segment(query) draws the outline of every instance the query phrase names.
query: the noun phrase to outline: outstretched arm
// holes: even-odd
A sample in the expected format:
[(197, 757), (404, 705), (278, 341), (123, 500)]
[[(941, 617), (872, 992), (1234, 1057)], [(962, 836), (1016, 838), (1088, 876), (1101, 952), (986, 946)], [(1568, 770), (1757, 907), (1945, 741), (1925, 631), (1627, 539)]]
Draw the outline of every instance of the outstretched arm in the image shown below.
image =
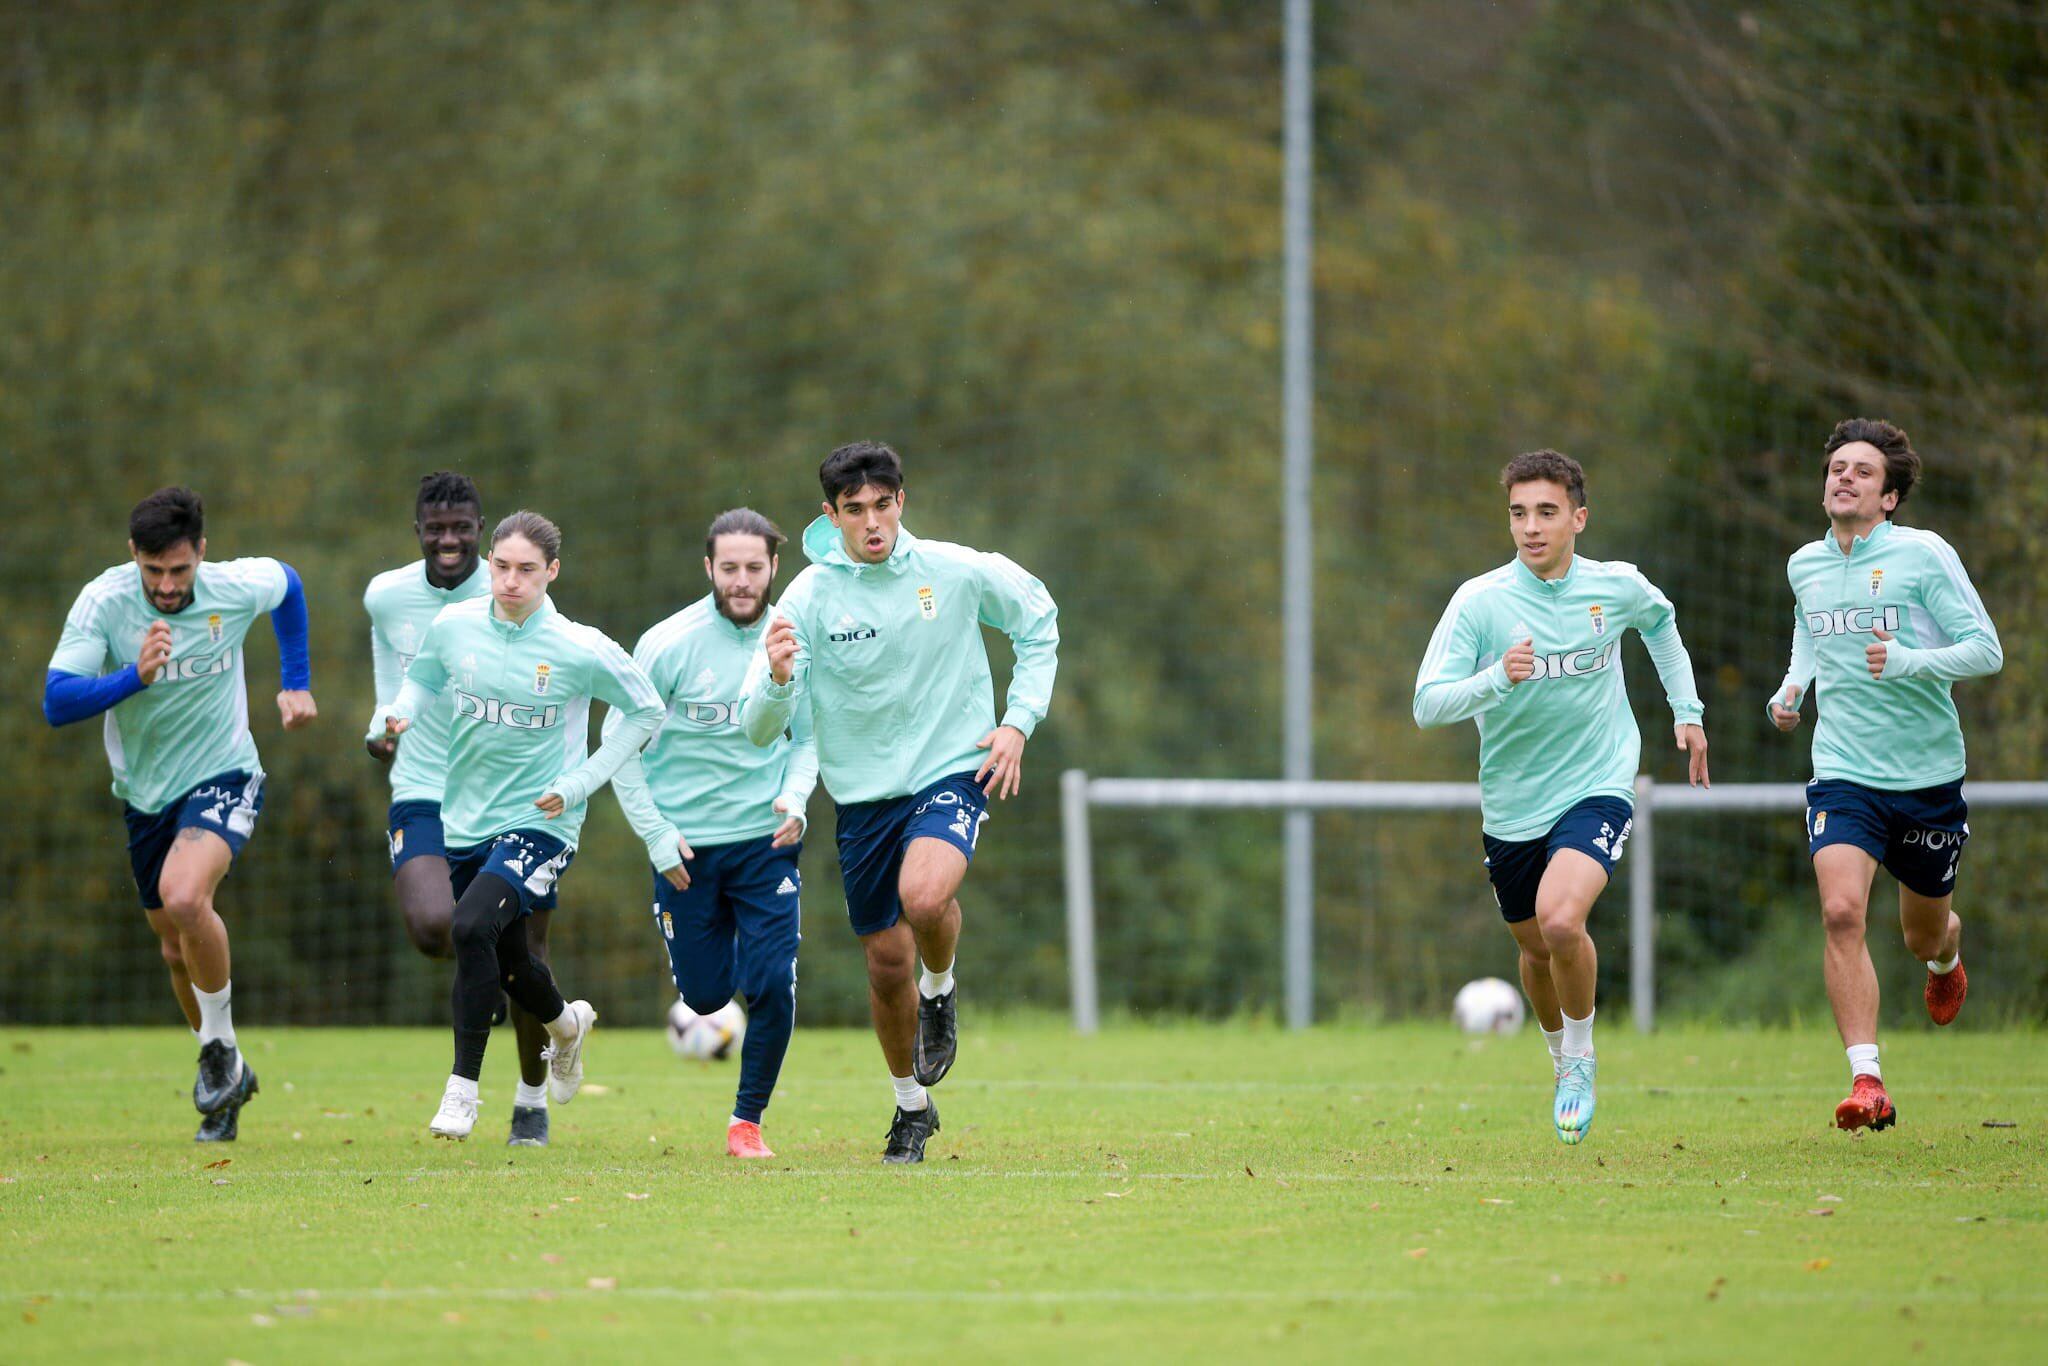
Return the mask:
[(619, 717), (616, 726), (606, 724), (601, 743), (580, 765), (559, 777), (536, 803), (551, 819), (567, 808), (581, 804), (614, 776), (628, 757), (639, 753), (663, 721), (666, 709), (651, 679), (619, 646), (607, 639), (601, 641), (592, 674), (591, 694), (607, 703)]
[(1464, 611), (1464, 600), (1455, 597), (1440, 619), (1418, 670), (1411, 711), (1418, 726), (1426, 728), (1460, 722), (1488, 711), (1507, 697), (1516, 682), (1509, 675), (1506, 656), (1480, 667), (1481, 643), (1477, 632)]
[(53, 669), (47, 671), (42, 713), (51, 727), (60, 727), (96, 716), (143, 690), (144, 686), (134, 663), (114, 673), (90, 677)]
[(283, 597), (270, 611), (271, 624), (279, 646), (281, 670), (281, 689), (277, 699), (283, 726), (288, 730), (301, 728), (317, 718), (317, 707), (312, 696), (309, 641), (309, 616), (302, 581), (293, 567), (280, 561), (285, 583)]
[(1998, 632), (1956, 553), (1944, 542), (1937, 540), (1934, 546), (1934, 566), (1920, 590), (1928, 614), (1951, 644), (1909, 648), (1895, 641), (1888, 642), (1880, 677), (1887, 679), (1921, 677), (1950, 681), (1993, 675), (2002, 668), (2003, 654)]

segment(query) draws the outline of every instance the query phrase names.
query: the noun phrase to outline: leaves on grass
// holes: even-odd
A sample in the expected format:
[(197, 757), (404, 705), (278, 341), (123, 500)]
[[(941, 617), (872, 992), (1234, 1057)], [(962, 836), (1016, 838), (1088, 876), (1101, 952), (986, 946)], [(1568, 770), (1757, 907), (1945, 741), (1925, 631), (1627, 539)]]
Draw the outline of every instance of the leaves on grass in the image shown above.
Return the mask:
[(617, 1289), (617, 1277), (590, 1277), (586, 1283), (588, 1289), (598, 1291), (609, 1291)]
[(624, 1197), (630, 1201), (643, 1201), (649, 1198), (649, 1193), (641, 1193), (627, 1192)]
[(1809, 1216), (1824, 1217), (1830, 1217), (1836, 1212), (1830, 1208), (1815, 1208), (1805, 1211)]
[(206, 1164), (203, 1169), (208, 1170), (215, 1170), (223, 1168), (231, 1164), (233, 1158), (222, 1158), (222, 1159)]
[(1426, 1247), (1419, 1247), (1404, 1253), (1408, 1258), (1418, 1260), (1426, 1258), (1429, 1254), (1429, 1249)]
[(1981, 1122), (1981, 1127), (1989, 1129), (2012, 1128), (2018, 1128), (2017, 1121), (1987, 1119)]
[(1716, 1277), (1706, 1294), (1706, 1298), (1710, 1301), (1717, 1301), (1720, 1297), (1721, 1290), (1727, 1283), (1727, 1277)]
[(1820, 1257), (1805, 1263), (1805, 1270), (1812, 1272), (1824, 1271), (1832, 1265), (1832, 1259), (1827, 1257)]
[(560, 1265), (564, 1259), (560, 1254), (550, 1252), (540, 1254), (540, 1260), (549, 1265)]

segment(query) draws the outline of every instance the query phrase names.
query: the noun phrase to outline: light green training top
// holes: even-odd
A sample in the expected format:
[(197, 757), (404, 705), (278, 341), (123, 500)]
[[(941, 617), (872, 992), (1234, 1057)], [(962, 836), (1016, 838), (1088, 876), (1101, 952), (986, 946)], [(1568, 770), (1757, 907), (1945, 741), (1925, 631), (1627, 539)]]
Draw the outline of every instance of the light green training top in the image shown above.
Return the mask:
[[(1793, 707), (1799, 707), (1810, 684), (1816, 684), (1819, 707), (1812, 747), (1814, 777), (1851, 781), (1883, 790), (1912, 790), (1956, 781), (1966, 774), (1965, 746), (1950, 687), (1954, 680), (1996, 674), (2004, 658), (1997, 630), (1955, 551), (1934, 532), (1898, 526), (1887, 519), (1843, 553), (1832, 532), (1792, 553), (1786, 571), (1797, 605), (1789, 670), (1770, 700), (1782, 702), (1785, 687), (1795, 688)], [(1882, 678), (1871, 678), (1865, 648), (1877, 639), (1874, 627), (1892, 634)]]
[[(780, 737), (764, 749), (751, 743), (742, 726), (740, 697), (748, 671), (775, 610), (772, 605), (750, 626), (735, 625), (709, 595), (647, 630), (635, 647), (633, 659), (648, 675), (668, 707), (667, 717), (643, 754), (629, 757), (612, 779), (612, 790), (658, 872), (681, 864), (677, 839), (686, 837), (694, 850), (771, 835), (785, 820), (772, 806), (785, 798), (790, 814), (802, 819), (819, 772), (807, 708), (791, 715), (792, 735)], [(620, 717), (615, 711), (604, 724), (608, 735)]]
[[(451, 849), (473, 846), (515, 829), (538, 830), (576, 846), (590, 797), (652, 735), (664, 716), (661, 701), (650, 680), (620, 647), (599, 631), (564, 618), (547, 597), (525, 622), (515, 625), (496, 614), (494, 600), (487, 596), (449, 605), (436, 616), (423, 639), (395, 703), (374, 712), (366, 737), (382, 736), (387, 715), (414, 720), (446, 689), (453, 701), (442, 815), (446, 841)], [(588, 708), (594, 696), (622, 713), (621, 720), (594, 753), (588, 750)], [(533, 803), (550, 791), (562, 797), (566, 810), (550, 821)]]
[[(1571, 806), (1597, 795), (1633, 799), (1642, 741), (1627, 699), (1619, 648), (1623, 631), (1633, 628), (1644, 639), (1678, 724), (1698, 723), (1704, 713), (1670, 601), (1630, 563), (1596, 561), (1575, 554), (1563, 576), (1541, 580), (1518, 559), (1461, 585), (1435, 630), (1418, 673), (1412, 707), (1418, 725), (1429, 727), (1474, 718), (1480, 731), (1480, 788), (1484, 832), (1502, 840), (1529, 840), (1544, 835)], [(1510, 685), (1502, 656), (1524, 638), (1534, 640), (1536, 674), (1518, 685)]]
[(138, 661), (142, 640), (152, 622), (165, 621), (172, 631), (172, 656), (157, 681), (104, 712), (103, 733), (116, 796), (145, 814), (158, 812), (206, 779), (235, 769), (260, 774), (260, 760), (249, 728), (243, 643), (257, 617), (280, 606), (288, 588), (284, 567), (275, 558), (257, 557), (200, 563), (195, 576), (193, 601), (179, 613), (160, 613), (144, 591), (138, 566), (131, 560), (105, 570), (83, 589), (67, 617), (49, 669), (88, 677), (117, 672)]
[[(490, 577), (487, 565), (479, 561), (471, 575), (453, 589), (439, 589), (428, 580), (424, 559), (375, 575), (365, 591), (363, 605), (371, 620), (371, 647), (376, 696), (381, 706), (395, 702), (410, 664), (436, 615), (449, 604), (490, 595)], [(440, 802), (445, 779), (453, 698), (445, 691), (408, 729), (388, 769), (392, 801), (422, 800)]]
[(756, 745), (774, 744), (800, 709), (809, 708), (824, 783), (840, 805), (911, 795), (945, 777), (978, 769), (988, 752), (978, 745), (995, 727), (992, 678), (980, 629), (985, 622), (1009, 636), (1016, 656), (1003, 724), (1030, 736), (1048, 709), (1057, 668), (1057, 608), (1042, 583), (1002, 555), (900, 533), (889, 558), (878, 564), (860, 563), (847, 554), (839, 530), (822, 514), (807, 527), (801, 541), (811, 563), (792, 581), (775, 614), (794, 623), (798, 647), (789, 684), (774, 684), (762, 648), (749, 672), (742, 700), (745, 731)]

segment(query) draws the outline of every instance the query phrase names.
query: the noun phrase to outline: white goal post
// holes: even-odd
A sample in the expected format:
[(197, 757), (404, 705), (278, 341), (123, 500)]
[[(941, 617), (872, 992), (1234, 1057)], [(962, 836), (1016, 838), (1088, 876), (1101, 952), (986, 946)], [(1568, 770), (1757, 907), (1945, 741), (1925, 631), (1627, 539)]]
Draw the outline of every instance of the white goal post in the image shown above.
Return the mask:
[[(1090, 813), (1093, 807), (1212, 810), (1429, 812), (1479, 810), (1477, 783), (1095, 778), (1081, 770), (1066, 770), (1060, 784), (1072, 1019), (1076, 1031), (1090, 1035), (1100, 1026), (1095, 944), (1095, 906)], [(1802, 784), (1722, 784), (1709, 788), (1657, 782), (1645, 774), (1636, 779), (1634, 830), (1626, 866), (1630, 925), (1630, 988), (1632, 1015), (1637, 1030), (1648, 1032), (1655, 1023), (1655, 829), (1659, 814), (1708, 811), (1726, 813), (1803, 811), (1806, 793)], [(2048, 782), (1968, 782), (1964, 791), (1972, 808), (2023, 807), (2048, 808)], [(1309, 962), (1289, 956), (1287, 998), (1312, 1001)]]

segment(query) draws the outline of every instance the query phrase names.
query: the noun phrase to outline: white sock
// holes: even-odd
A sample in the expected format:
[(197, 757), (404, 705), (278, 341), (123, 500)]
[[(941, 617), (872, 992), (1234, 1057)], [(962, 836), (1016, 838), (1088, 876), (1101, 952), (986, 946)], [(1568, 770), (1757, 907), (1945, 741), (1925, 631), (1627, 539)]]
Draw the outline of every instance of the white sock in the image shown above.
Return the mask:
[(1937, 960), (1926, 960), (1926, 965), (1931, 972), (1940, 975), (1946, 975), (1954, 971), (1960, 961), (1959, 949), (1957, 953), (1944, 962)]
[(1594, 1012), (1590, 1011), (1584, 1019), (1574, 1019), (1567, 1014), (1563, 1015), (1562, 1046), (1562, 1056), (1592, 1056), (1594, 1052), (1592, 1037)]
[(548, 1102), (545, 1082), (529, 1085), (522, 1080), (515, 1086), (514, 1108), (546, 1108)]
[(223, 1041), (232, 1047), (236, 1047), (236, 1038), (231, 1015), (231, 999), (232, 985), (230, 980), (217, 992), (210, 992), (193, 987), (201, 1018), (198, 1034), (200, 1042)]
[(891, 1075), (898, 1107), (909, 1112), (921, 1111), (927, 1108), (929, 1103), (926, 1088), (916, 1080), (914, 1075), (898, 1077)]
[(928, 966), (924, 966), (919, 983), (919, 992), (923, 998), (932, 999), (945, 995), (954, 989), (953, 964), (949, 963), (945, 969), (936, 972)]
[(466, 1078), (451, 1074), (444, 1094), (450, 1093), (463, 1097), (473, 1102), (479, 1099), (479, 1084), (477, 1080)]
[(553, 1040), (559, 1043), (573, 1042), (577, 1036), (576, 1014), (566, 1004), (564, 1010), (555, 1019), (545, 1022), (545, 1027)]
[(750, 1121), (745, 1121), (736, 1115), (729, 1117), (729, 1129)]
[(1881, 1074), (1878, 1061), (1879, 1046), (1874, 1043), (1847, 1046), (1846, 1051), (1853, 1078), (1857, 1075), (1866, 1075), (1881, 1080)]
[(1561, 1028), (1556, 1031), (1547, 1030), (1542, 1028), (1539, 1021), (1539, 1031), (1542, 1035), (1554, 1063), (1562, 1062), (1563, 1052), (1563, 1042), (1565, 1038), (1565, 1030)]

